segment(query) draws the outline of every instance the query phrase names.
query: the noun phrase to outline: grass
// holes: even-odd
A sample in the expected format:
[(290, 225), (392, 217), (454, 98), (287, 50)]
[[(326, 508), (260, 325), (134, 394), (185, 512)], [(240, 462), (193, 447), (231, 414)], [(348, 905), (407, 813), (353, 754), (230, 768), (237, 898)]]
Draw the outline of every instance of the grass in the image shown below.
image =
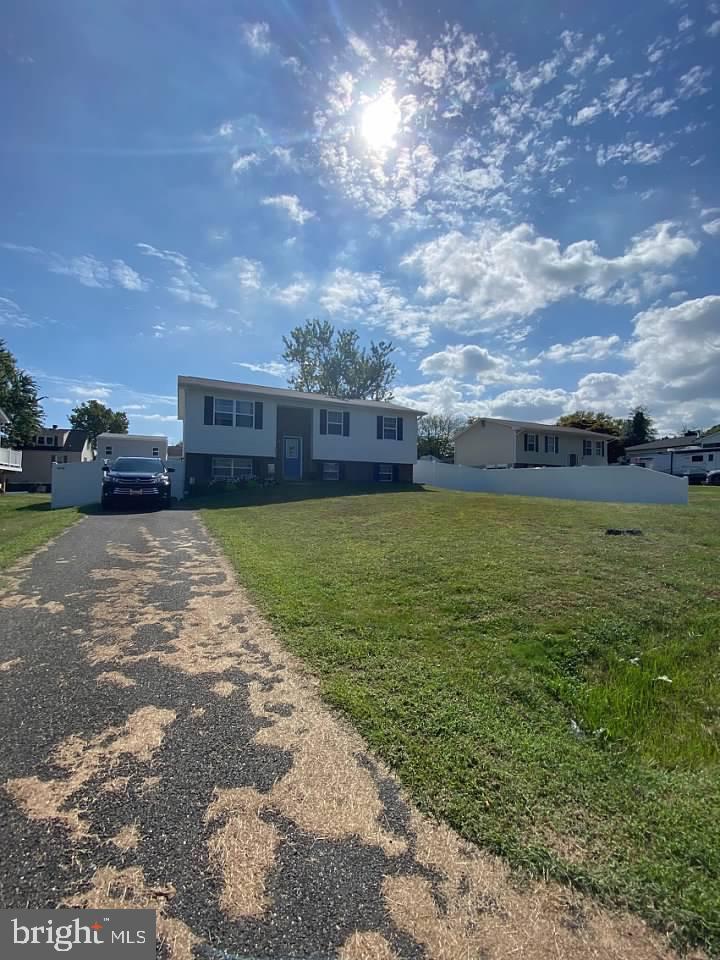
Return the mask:
[(61, 532), (78, 518), (78, 511), (73, 508), (51, 511), (50, 506), (50, 496), (42, 494), (8, 494), (0, 497), (0, 570), (7, 568), (24, 555), (32, 551)]
[[(608, 902), (633, 909), (673, 934), (675, 942), (720, 950), (720, 489), (692, 489), (690, 507), (599, 504), (409, 489), (370, 495), (328, 495), (328, 489), (251, 491), (227, 500), (204, 502), (203, 517), (283, 640), (320, 675), (324, 696), (349, 716), (378, 753), (389, 761), (422, 808), (448, 820), (464, 836), (508, 858), (516, 868), (569, 882)], [(607, 527), (642, 528), (643, 537), (607, 537)]]

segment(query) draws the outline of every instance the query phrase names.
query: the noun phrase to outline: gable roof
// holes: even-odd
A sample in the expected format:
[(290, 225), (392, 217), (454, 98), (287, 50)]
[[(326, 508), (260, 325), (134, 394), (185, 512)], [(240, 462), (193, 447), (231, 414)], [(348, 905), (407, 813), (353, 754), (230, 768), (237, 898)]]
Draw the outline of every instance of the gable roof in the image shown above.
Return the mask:
[(473, 429), (481, 426), (483, 421), (520, 430), (532, 430), (545, 433), (579, 435), (589, 438), (612, 440), (619, 439), (613, 435), (601, 433), (580, 428), (562, 426), (537, 422), (513, 420), (487, 417), (488, 418), (479, 418), (474, 422), (456, 433), (456, 438)]
[(282, 388), (271, 387), (254, 384), (183, 376), (178, 376), (178, 418), (182, 419), (184, 415), (184, 404), (179, 397), (184, 387), (193, 386), (214, 390), (231, 390), (241, 392), (249, 392), (270, 398), (296, 400), (307, 402), (323, 402), (375, 409), (379, 412), (384, 411), (402, 412), (422, 417), (425, 411), (388, 401), (381, 401), (348, 399)]
[(163, 441), (167, 441), (167, 436), (163, 435), (143, 435), (124, 433), (118, 433), (106, 432), (98, 435), (97, 439), (132, 439), (136, 440)]
[(681, 447), (686, 447), (700, 442), (700, 437), (693, 435), (694, 436), (668, 437), (651, 441), (641, 444), (630, 446), (625, 448), (626, 453), (654, 451), (654, 450), (661, 451), (672, 448)]
[(82, 452), (88, 440), (88, 434), (86, 430), (70, 429), (62, 447), (63, 450), (71, 452)]

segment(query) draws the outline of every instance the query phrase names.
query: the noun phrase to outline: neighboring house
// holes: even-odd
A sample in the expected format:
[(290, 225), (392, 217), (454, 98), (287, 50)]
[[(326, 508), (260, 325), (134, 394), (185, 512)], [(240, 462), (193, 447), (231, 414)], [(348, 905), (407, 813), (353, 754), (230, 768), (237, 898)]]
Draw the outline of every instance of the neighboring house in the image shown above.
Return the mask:
[(53, 463), (68, 463), (90, 461), (94, 458), (92, 447), (86, 431), (68, 428), (53, 427), (45, 427), (22, 448), (22, 470), (13, 481), (8, 483), (8, 487), (15, 490), (27, 490), (50, 489)]
[(341, 399), (293, 390), (182, 376), (178, 378), (178, 417), (182, 420), (186, 481), (190, 485), (237, 479), (275, 477), (288, 480), (341, 480), (361, 484), (374, 481), (411, 483), (417, 451), (417, 419), (423, 412), (391, 402)]
[(9, 446), (5, 436), (5, 430), (11, 421), (2, 409), (0, 409), (0, 492), (4, 492), (6, 483), (12, 475), (20, 473), (22, 468), (22, 451), (13, 449)]
[(100, 460), (114, 460), (121, 456), (136, 457), (158, 457), (165, 461), (168, 455), (168, 438), (163, 436), (149, 436), (129, 434), (103, 433), (97, 436), (97, 455)]
[(602, 465), (607, 465), (607, 445), (615, 437), (573, 427), (551, 426), (540, 423), (492, 418), (481, 418), (455, 435), (455, 462), (462, 465), (481, 467), (512, 467)]
[(178, 443), (169, 445), (167, 453), (168, 458), (178, 458), (178, 459), (183, 457), (183, 442)]
[(720, 430), (703, 436), (696, 434), (687, 434), (683, 437), (665, 438), (626, 448), (625, 454), (631, 463), (678, 476), (706, 473), (720, 468)]

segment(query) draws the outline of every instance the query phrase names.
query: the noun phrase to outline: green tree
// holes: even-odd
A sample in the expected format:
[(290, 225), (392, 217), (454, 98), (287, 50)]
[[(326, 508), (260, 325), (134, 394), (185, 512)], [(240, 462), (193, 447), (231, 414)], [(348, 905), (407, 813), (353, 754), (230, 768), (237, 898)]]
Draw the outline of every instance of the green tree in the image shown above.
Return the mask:
[(18, 447), (27, 444), (41, 429), (43, 417), (43, 412), (36, 382), (31, 376), (19, 368), (15, 356), (8, 350), (4, 341), (0, 339), (0, 407), (11, 421), (4, 429), (10, 446)]
[(718, 432), (720, 432), (720, 424), (716, 424), (702, 431), (702, 435), (705, 436)]
[(448, 415), (436, 415), (428, 414), (418, 419), (418, 457), (427, 456), (433, 456), (439, 459), (445, 459), (452, 458), (454, 454), (454, 437), (457, 432), (465, 423), (464, 418)]
[(614, 418), (602, 411), (585, 410), (581, 409), (569, 414), (561, 416), (556, 423), (560, 426), (574, 427), (613, 436), (617, 439), (608, 441), (607, 455), (609, 464), (615, 462), (624, 454), (623, 436), (624, 430), (624, 422), (622, 418)]
[(80, 404), (73, 409), (68, 419), (73, 428), (87, 431), (93, 447), (96, 448), (98, 434), (106, 432), (127, 434), (129, 426), (127, 415), (121, 411), (114, 411), (97, 400), (93, 399)]
[(645, 443), (655, 439), (656, 435), (653, 422), (644, 406), (638, 406), (632, 410), (628, 419), (624, 421), (623, 440), (623, 444), (625, 448)]
[(579, 428), (620, 437), (623, 433), (624, 423), (621, 418), (613, 418), (602, 411), (584, 410), (580, 409), (570, 414), (560, 416), (556, 425)]
[(288, 336), (283, 336), (284, 350), (283, 359), (292, 366), (292, 375), (287, 379), (293, 388), (305, 392), (315, 392), (350, 399), (388, 400), (392, 398), (391, 385), (397, 373), (397, 368), (390, 358), (395, 347), (387, 342), (371, 343), (369, 349), (359, 347), (359, 335), (354, 329), (336, 331), (329, 322), (312, 319), (293, 329)]

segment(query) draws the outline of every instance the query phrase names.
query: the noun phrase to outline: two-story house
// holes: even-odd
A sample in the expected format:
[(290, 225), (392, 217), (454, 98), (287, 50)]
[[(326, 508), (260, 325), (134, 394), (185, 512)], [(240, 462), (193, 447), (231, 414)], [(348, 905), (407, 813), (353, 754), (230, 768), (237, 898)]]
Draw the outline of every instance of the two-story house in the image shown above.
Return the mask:
[(510, 467), (606, 465), (608, 444), (614, 437), (573, 427), (554, 426), (540, 423), (492, 418), (480, 418), (458, 433), (455, 438), (455, 462), (466, 466), (497, 466)]
[(249, 478), (266, 479), (347, 481), (352, 483), (389, 482), (411, 483), (413, 467), (417, 457), (417, 419), (423, 412), (391, 402), (348, 400), (297, 391), (250, 384), (183, 376), (178, 378), (178, 418), (182, 420), (186, 478), (188, 485), (203, 485), (215, 481)]
[(95, 458), (87, 431), (52, 425), (52, 427), (44, 427), (22, 450), (22, 472), (7, 484), (10, 489), (35, 491), (51, 489), (53, 463), (67, 463), (91, 461)]

